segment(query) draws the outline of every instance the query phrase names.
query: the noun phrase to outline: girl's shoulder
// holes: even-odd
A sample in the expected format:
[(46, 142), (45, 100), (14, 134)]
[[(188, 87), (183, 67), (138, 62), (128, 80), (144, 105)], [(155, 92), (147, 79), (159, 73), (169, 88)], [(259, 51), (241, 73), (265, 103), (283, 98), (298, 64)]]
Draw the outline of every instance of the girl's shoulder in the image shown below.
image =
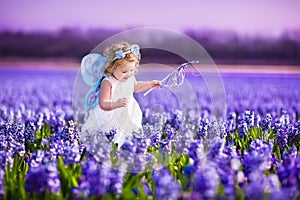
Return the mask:
[(117, 80), (112, 76), (106, 76), (103, 80), (103, 81), (106, 80), (112, 85), (117, 83), (119, 81)]

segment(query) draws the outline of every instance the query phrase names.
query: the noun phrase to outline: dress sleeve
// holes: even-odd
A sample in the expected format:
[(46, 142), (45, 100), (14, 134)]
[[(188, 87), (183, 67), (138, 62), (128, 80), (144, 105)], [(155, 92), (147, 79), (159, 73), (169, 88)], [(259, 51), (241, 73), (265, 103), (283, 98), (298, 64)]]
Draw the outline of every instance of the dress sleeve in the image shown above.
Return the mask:
[(104, 81), (105, 80), (109, 81), (110, 84), (112, 84), (112, 81), (110, 77), (106, 77), (102, 80)]

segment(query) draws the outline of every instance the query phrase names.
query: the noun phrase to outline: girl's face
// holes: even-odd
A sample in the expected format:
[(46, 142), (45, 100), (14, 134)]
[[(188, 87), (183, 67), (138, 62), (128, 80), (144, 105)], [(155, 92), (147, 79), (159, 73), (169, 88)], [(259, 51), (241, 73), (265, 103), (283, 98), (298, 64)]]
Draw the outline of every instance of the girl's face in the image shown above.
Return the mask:
[(135, 71), (135, 67), (136, 63), (134, 62), (125, 62), (124, 64), (116, 69), (115, 70), (113, 73), (113, 76), (118, 80), (122, 82), (124, 82), (128, 80), (134, 73)]

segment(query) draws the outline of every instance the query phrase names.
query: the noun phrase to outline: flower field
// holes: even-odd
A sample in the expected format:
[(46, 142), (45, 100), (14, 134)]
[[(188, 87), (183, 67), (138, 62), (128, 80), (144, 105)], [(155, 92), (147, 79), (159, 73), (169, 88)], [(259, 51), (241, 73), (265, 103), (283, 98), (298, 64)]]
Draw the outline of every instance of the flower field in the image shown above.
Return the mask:
[[(0, 199), (163, 199), (196, 199), (300, 199), (300, 75), (252, 74), (221, 74), (225, 89), (227, 112), (225, 118), (215, 117), (211, 111), (210, 98), (204, 83), (195, 78), (190, 80), (191, 84), (195, 83), (197, 89), (196, 94), (199, 105), (198, 111), (183, 112), (174, 106), (174, 98), (168, 97), (164, 89), (146, 97), (140, 94), (136, 95), (144, 115), (143, 122), (144, 130), (143, 137), (137, 135), (129, 140), (120, 148), (109, 142), (115, 131), (92, 136), (99, 139), (97, 145), (88, 145), (82, 140), (77, 121), (73, 113), (72, 102), (73, 86), (76, 75), (75, 71), (30, 71), (0, 70), (0, 107)], [(148, 104), (145, 98), (157, 103), (166, 101), (160, 109), (155, 109)], [(148, 80), (147, 75), (140, 75), (141, 80)]]

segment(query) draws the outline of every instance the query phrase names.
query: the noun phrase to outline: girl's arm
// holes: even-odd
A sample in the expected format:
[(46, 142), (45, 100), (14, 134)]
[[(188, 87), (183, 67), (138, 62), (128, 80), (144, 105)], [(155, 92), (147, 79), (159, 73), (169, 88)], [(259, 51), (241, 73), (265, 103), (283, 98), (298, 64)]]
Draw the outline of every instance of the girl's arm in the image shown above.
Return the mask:
[(124, 107), (127, 105), (127, 99), (125, 98), (118, 99), (118, 101), (114, 102), (111, 99), (111, 85), (109, 81), (105, 80), (103, 80), (101, 84), (99, 99), (99, 105), (102, 110), (109, 111), (117, 108)]
[(150, 89), (151, 88), (159, 88), (161, 86), (161, 82), (157, 80), (153, 80), (151, 81), (137, 81), (135, 87), (134, 92), (142, 92)]

